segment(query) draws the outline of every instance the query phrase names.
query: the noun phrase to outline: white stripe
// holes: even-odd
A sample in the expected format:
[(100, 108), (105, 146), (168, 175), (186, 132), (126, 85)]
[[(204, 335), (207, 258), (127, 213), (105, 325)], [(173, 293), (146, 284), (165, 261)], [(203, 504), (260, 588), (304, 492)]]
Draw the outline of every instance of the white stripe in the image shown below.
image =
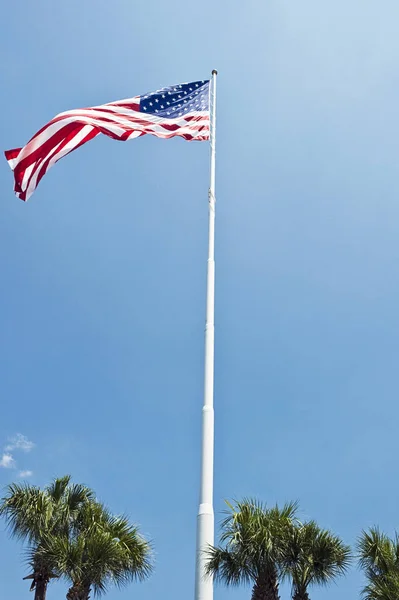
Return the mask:
[(21, 187), (23, 191), (25, 191), (27, 184), (32, 173), (37, 163), (33, 163), (25, 170), (23, 179), (21, 183)]
[(8, 159), (7, 160), (8, 164), (9, 164), (11, 169), (14, 170), (16, 165), (17, 165), (19, 161), (18, 156), (16, 158)]
[(129, 141), (140, 136), (143, 133), (139, 131), (133, 131), (128, 137), (128, 139)]
[(107, 103), (104, 105), (99, 105), (93, 108), (96, 108), (104, 106), (117, 106), (120, 104), (127, 104), (127, 103), (131, 104), (140, 105), (140, 96), (130, 98), (113, 102)]

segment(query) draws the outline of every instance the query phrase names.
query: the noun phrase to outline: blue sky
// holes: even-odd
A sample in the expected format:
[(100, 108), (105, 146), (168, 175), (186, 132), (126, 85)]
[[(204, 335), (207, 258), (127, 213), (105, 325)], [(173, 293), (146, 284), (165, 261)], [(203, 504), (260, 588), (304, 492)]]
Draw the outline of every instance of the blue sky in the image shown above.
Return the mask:
[[(184, 4), (87, 1), (22, 0), (3, 6), (0, 28), (1, 82), (0, 137), (4, 150), (22, 145), (57, 112), (124, 98), (176, 83), (205, 78), (213, 68), (219, 68), (217, 188), (216, 421), (215, 507), (219, 521), (224, 499), (252, 495), (270, 503), (298, 499), (302, 517), (313, 517), (352, 544), (362, 529), (377, 523), (391, 535), (398, 526), (397, 427), (398, 418), (399, 244), (398, 4), (393, 0), (338, 0), (331, 2), (284, 0)], [(126, 144), (100, 137), (55, 165), (26, 205), (13, 196), (11, 173), (4, 159), (0, 171), (1, 209), (0, 230), (0, 395), (1, 401), (0, 448), (19, 432), (36, 445), (28, 451), (12, 449), (17, 468), (0, 467), (0, 486), (15, 480), (21, 470), (33, 471), (30, 481), (40, 485), (65, 472), (93, 487), (112, 510), (127, 513), (155, 543), (156, 571), (150, 582), (107, 594), (108, 600), (149, 599), (166, 594), (182, 600), (193, 596), (195, 529), (198, 494), (207, 236), (208, 145), (145, 137)], [(28, 597), (19, 546), (0, 528), (1, 597)], [(313, 591), (313, 598), (357, 598), (363, 580), (355, 568), (337, 587)], [(249, 598), (250, 591), (216, 589), (218, 600)], [(65, 598), (65, 585), (50, 588), (49, 600)]]

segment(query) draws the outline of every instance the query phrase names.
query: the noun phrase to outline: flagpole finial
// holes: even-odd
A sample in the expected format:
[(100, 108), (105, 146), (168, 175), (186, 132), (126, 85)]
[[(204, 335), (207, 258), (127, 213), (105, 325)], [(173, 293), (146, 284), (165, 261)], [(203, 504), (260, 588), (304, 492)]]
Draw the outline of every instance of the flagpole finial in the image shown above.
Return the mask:
[(217, 75), (218, 73), (219, 72), (215, 69), (212, 70), (212, 75)]

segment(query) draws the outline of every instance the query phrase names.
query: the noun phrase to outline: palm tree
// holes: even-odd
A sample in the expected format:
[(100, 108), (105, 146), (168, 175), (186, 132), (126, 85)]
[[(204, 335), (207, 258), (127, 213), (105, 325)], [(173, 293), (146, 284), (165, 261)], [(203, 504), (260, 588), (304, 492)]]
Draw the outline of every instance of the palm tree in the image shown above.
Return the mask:
[(207, 573), (228, 586), (249, 582), (252, 586), (252, 600), (279, 600), (278, 581), (285, 548), (285, 541), (294, 521), (297, 507), (295, 503), (286, 504), (281, 510), (277, 505), (271, 509), (256, 501), (245, 499), (241, 502), (237, 502), (233, 505), (229, 504), (228, 516), (222, 523), (221, 547), (211, 547), (207, 552)]
[(113, 516), (104, 506), (97, 502), (91, 502), (82, 509), (74, 526), (67, 535), (50, 536), (42, 546), (39, 555), (52, 569), (57, 575), (66, 578), (71, 584), (67, 594), (67, 600), (88, 600), (92, 589), (96, 595), (103, 594), (111, 583), (120, 587), (134, 580), (144, 580), (152, 571), (150, 544), (139, 533), (137, 527), (131, 525), (125, 517)]
[(8, 486), (6, 496), (0, 501), (0, 516), (4, 517), (11, 535), (29, 543), (31, 549), (29, 563), (33, 571), (25, 578), (32, 580), (31, 590), (35, 590), (35, 600), (45, 600), (47, 588), (49, 581), (57, 576), (42, 556), (40, 550), (44, 540), (62, 534), (66, 534), (79, 513), (83, 505), (93, 500), (94, 496), (92, 491), (83, 485), (71, 484), (70, 475), (53, 480), (52, 484), (43, 489), (25, 484), (12, 484)]
[(344, 544), (339, 537), (326, 530), (321, 529), (314, 520), (303, 524), (297, 523), (292, 527), (286, 541), (286, 548), (284, 553), (283, 568), (284, 574), (292, 579), (292, 594), (293, 600), (309, 600), (308, 589), (310, 585), (327, 585), (339, 576), (345, 574), (350, 563), (351, 553), (350, 547)]
[(357, 545), (359, 560), (359, 566), (363, 569), (367, 579), (367, 583), (362, 592), (364, 600), (397, 600), (399, 597), (399, 538), (397, 533), (393, 540), (375, 527), (367, 531), (363, 531)]

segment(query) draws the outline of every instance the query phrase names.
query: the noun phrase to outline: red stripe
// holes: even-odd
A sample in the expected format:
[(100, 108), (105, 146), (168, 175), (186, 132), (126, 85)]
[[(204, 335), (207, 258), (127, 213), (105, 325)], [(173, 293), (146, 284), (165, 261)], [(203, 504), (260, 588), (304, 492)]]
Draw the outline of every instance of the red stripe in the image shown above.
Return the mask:
[(4, 153), (7, 161), (15, 159), (19, 154), (22, 149), (23, 148), (16, 148), (18, 149), (14, 149), (6, 151)]

